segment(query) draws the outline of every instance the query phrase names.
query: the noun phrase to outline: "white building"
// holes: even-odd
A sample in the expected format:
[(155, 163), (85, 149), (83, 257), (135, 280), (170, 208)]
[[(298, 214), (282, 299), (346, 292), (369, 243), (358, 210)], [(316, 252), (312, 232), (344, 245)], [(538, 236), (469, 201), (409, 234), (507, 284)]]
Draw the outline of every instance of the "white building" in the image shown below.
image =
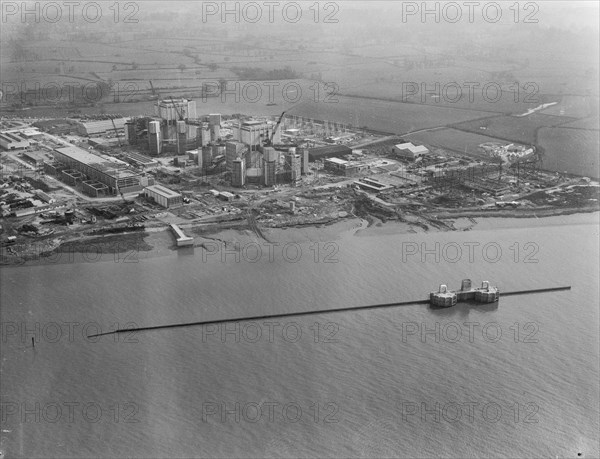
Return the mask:
[(415, 146), (410, 142), (399, 144), (392, 147), (392, 152), (398, 156), (405, 159), (414, 160), (421, 156), (429, 154), (429, 150), (425, 146), (421, 145)]

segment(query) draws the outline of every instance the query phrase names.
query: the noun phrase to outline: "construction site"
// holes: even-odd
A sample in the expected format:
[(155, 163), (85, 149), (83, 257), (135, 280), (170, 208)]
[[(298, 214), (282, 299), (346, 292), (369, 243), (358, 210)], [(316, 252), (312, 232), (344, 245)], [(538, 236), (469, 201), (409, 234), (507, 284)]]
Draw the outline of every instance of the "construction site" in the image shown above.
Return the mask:
[(549, 215), (598, 210), (598, 183), (588, 178), (544, 171), (543, 156), (533, 146), (510, 144), (482, 145), (476, 156), (423, 145), (416, 145), (399, 136), (333, 122), (305, 118), (284, 112), (275, 117), (225, 116), (218, 114), (197, 115), (194, 100), (156, 99), (154, 116), (123, 118), (117, 114), (91, 118), (20, 120), (2, 120), (2, 134), (16, 144), (3, 145), (0, 192), (2, 259), (7, 263), (89, 239), (108, 244), (129, 237), (141, 244), (149, 232), (173, 229), (172, 247), (194, 245), (193, 236), (205, 236), (228, 228), (250, 230), (258, 238), (265, 238), (261, 229), (327, 225), (344, 219), (361, 218), (372, 224), (393, 221), (408, 223), (412, 231), (453, 230), (453, 220), (460, 217)]

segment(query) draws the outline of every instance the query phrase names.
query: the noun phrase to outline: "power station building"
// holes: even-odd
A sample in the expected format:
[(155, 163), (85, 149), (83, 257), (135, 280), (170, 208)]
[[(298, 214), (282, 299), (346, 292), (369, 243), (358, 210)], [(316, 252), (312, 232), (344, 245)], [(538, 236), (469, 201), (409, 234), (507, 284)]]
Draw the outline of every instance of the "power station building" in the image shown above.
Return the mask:
[(162, 150), (162, 141), (161, 126), (159, 121), (150, 121), (148, 127), (148, 137), (149, 149), (150, 155), (157, 156), (161, 154)]
[(296, 148), (290, 148), (288, 153), (285, 156), (285, 168), (289, 173), (289, 179), (293, 182), (300, 180), (301, 176), (301, 156), (296, 154)]
[(269, 161), (265, 159), (263, 162), (263, 184), (266, 186), (271, 186), (275, 185), (276, 181), (277, 161)]
[(241, 158), (238, 158), (233, 161), (232, 179), (231, 182), (232, 186), (237, 187), (243, 187), (246, 182), (246, 172), (245, 159)]
[(229, 141), (225, 143), (226, 151), (225, 153), (226, 157), (226, 170), (231, 171), (233, 170), (233, 162), (238, 158), (244, 156), (244, 151), (246, 147), (243, 143), (236, 141)]
[[(270, 139), (273, 134), (275, 124), (271, 122), (256, 120), (246, 120), (233, 127), (233, 138), (252, 147), (258, 146), (263, 144), (265, 140)], [(280, 143), (279, 129), (275, 134), (272, 143)]]
[(176, 99), (160, 100), (154, 103), (154, 109), (155, 115), (170, 124), (174, 124), (177, 120), (193, 119), (197, 119), (196, 108), (196, 101), (186, 99), (181, 99)]
[(301, 163), (301, 174), (306, 176), (309, 172), (309, 149), (307, 148), (298, 148), (298, 153), (300, 157)]
[(86, 176), (88, 180), (103, 184), (107, 187), (110, 194), (133, 192), (142, 190), (141, 179), (141, 174), (133, 172), (122, 165), (122, 162), (115, 159), (111, 160), (107, 157), (100, 156), (74, 146), (57, 148), (53, 151), (55, 160), (68, 168), (67, 173), (68, 177), (74, 177), (76, 183), (79, 179), (83, 180)]

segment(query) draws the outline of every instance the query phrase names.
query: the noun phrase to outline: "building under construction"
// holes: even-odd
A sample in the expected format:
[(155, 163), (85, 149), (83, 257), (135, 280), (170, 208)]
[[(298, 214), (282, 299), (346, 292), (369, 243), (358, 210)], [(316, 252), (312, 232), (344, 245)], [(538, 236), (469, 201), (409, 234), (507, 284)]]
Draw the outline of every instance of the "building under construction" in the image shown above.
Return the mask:
[(122, 162), (95, 154), (74, 146), (53, 149), (54, 159), (62, 166), (52, 168), (68, 183), (75, 186), (80, 182), (86, 184), (84, 191), (93, 191), (92, 195), (125, 193), (143, 190), (142, 175), (126, 167)]

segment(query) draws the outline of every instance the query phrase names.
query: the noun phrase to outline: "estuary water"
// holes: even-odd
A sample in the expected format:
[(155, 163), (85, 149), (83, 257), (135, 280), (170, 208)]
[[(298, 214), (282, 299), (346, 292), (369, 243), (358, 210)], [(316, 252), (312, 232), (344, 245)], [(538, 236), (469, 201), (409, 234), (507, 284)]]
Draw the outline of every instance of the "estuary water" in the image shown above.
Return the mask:
[[(598, 457), (599, 348), (598, 233), (597, 214), (585, 219), (565, 216), (528, 229), (507, 227), (464, 232), (406, 234), (357, 237), (349, 233), (330, 243), (245, 247), (238, 258), (226, 250), (209, 256), (200, 249), (168, 251), (160, 256), (142, 253), (126, 262), (120, 257), (84, 262), (27, 265), (0, 269), (1, 359), (1, 457)], [(200, 326), (86, 338), (89, 334), (134, 326), (147, 326), (423, 299), (442, 282), (457, 289), (462, 278), (471, 278), (475, 285), (486, 279), (504, 291), (571, 285), (572, 291), (501, 298), (497, 306), (460, 305), (443, 311), (420, 305), (211, 326)]]

